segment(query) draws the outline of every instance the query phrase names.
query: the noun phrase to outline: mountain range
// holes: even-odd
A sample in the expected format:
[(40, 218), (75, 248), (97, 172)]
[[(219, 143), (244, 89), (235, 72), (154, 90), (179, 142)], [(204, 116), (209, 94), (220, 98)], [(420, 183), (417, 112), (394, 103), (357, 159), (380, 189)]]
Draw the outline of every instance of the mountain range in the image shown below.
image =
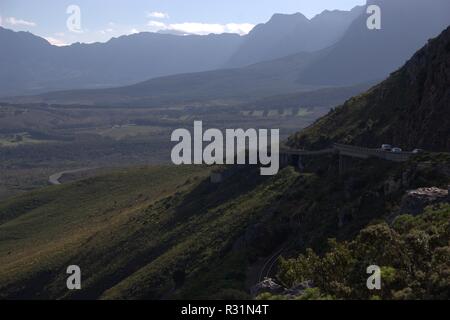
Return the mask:
[(25, 32), (14, 32), (0, 27), (0, 67), (2, 71), (0, 75), (0, 95), (12, 95), (43, 92), (57, 90), (83, 88), (98, 88), (118, 86), (139, 82), (150, 78), (179, 73), (204, 71), (217, 68), (223, 64), (238, 47), (242, 40), (240, 36), (233, 34), (227, 34), (202, 36), (194, 35), (179, 36), (170, 34), (148, 33), (141, 33), (112, 39), (105, 43), (82, 44), (78, 43), (70, 46), (58, 47), (50, 45), (46, 40)]
[[(113, 88), (54, 92), (15, 100), (15, 102), (39, 102), (59, 104), (159, 106), (169, 104), (206, 104), (210, 101), (234, 102), (254, 100), (276, 95), (290, 94), (320, 89), (328, 87), (347, 87), (382, 80), (398, 68), (417, 50), (431, 38), (436, 36), (450, 24), (450, 2), (443, 0), (431, 0), (426, 2), (419, 0), (397, 0), (393, 1), (373, 0), (368, 3), (380, 5), (382, 14), (381, 30), (368, 30), (366, 22), (369, 15), (358, 7), (346, 14), (339, 12), (330, 12), (322, 14), (307, 23), (312, 25), (324, 20), (330, 21), (338, 16), (344, 16), (351, 23), (337, 42), (323, 49), (316, 51), (304, 51), (275, 59), (261, 62), (242, 67), (181, 74), (155, 78), (128, 86)], [(280, 27), (282, 19), (288, 26), (287, 21), (305, 20), (301, 15), (285, 16), (276, 16), (268, 24), (259, 26), (243, 40), (239, 52), (243, 52), (249, 48), (249, 43), (255, 43), (255, 48), (262, 43), (256, 40), (263, 34)], [(272, 57), (277, 55), (267, 48), (266, 53)], [(302, 30), (306, 27), (296, 28), (291, 26), (291, 30)], [(305, 43), (304, 50), (308, 49), (306, 40), (298, 42)], [(238, 61), (238, 54), (230, 61)], [(262, 57), (255, 54), (256, 61)], [(222, 37), (234, 39), (232, 35)], [(312, 31), (312, 37), (319, 39)], [(299, 22), (290, 22), (295, 26)], [(328, 41), (322, 40), (322, 45)], [(296, 32), (287, 32), (292, 35)]]
[(52, 46), (44, 39), (27, 32), (15, 32), (0, 27), (0, 65), (4, 71), (0, 74), (0, 95), (27, 94), (66, 89), (111, 87), (124, 85), (163, 76), (241, 66), (278, 58), (302, 51), (311, 51), (324, 48), (336, 42), (361, 9), (358, 7), (351, 11), (327, 11), (309, 20), (300, 13), (292, 15), (284, 14), (275, 14), (267, 23), (259, 25), (245, 37), (234, 34), (210, 34), (205, 36), (144, 32), (112, 39), (105, 43), (82, 44), (78, 43), (68, 46), (60, 47)]
[(353, 21), (362, 13), (364, 7), (358, 6), (350, 11), (345, 11), (335, 10), (331, 11), (327, 10), (317, 15), (311, 19), (307, 19), (303, 14), (299, 13), (290, 15), (280, 14), (275, 14), (267, 23), (258, 25), (251, 31), (248, 35), (244, 36), (244, 41), (225, 66), (230, 67), (237, 67), (259, 62), (271, 60), (301, 52), (311, 52), (323, 49), (337, 42), (344, 34)]

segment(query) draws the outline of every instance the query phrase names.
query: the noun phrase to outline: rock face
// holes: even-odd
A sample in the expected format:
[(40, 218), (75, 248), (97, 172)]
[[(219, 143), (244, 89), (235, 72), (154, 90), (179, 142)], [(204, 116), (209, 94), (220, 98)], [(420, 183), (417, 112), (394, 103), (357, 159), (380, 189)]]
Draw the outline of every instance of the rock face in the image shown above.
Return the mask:
[(401, 209), (402, 213), (406, 213), (410, 214), (415, 215), (422, 213), (425, 207), (431, 205), (450, 201), (450, 185), (447, 190), (434, 187), (428, 188), (421, 188), (414, 190), (408, 191), (406, 195), (402, 198)]
[(269, 278), (266, 278), (265, 280), (257, 284), (251, 288), (251, 294), (254, 298), (255, 297), (263, 293), (267, 293), (274, 294), (278, 295), (283, 293), (285, 289), (280, 285), (276, 283), (273, 279)]
[[(413, 150), (417, 148), (432, 151), (448, 152), (450, 146), (450, 26), (440, 36), (430, 41), (409, 60), (402, 68), (395, 72), (387, 79), (363, 94), (349, 100), (319, 120), (313, 125), (290, 137), (287, 144), (291, 147), (314, 150), (326, 148), (333, 143), (339, 143), (370, 147), (378, 147), (382, 144), (387, 143), (401, 147), (406, 150)], [(365, 62), (369, 60), (363, 55)]]

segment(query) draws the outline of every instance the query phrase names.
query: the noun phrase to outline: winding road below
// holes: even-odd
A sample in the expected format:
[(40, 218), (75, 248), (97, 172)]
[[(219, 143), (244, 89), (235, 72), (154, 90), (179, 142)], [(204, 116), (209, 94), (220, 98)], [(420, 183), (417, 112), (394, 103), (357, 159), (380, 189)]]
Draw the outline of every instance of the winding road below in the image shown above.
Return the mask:
[(55, 173), (50, 176), (49, 177), (49, 183), (53, 185), (59, 185), (63, 184), (59, 181), (65, 174), (72, 174), (87, 171), (92, 170), (97, 168), (94, 167), (91, 167), (87, 168), (82, 168), (71, 170), (64, 171)]

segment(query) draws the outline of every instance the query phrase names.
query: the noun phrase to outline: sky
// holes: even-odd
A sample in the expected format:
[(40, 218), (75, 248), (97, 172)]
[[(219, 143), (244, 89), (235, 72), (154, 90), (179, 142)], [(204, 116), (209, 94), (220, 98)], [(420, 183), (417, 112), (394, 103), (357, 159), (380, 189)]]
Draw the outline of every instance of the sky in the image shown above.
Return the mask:
[(54, 45), (65, 45), (77, 42), (89, 43), (107, 41), (113, 37), (141, 32), (167, 32), (183, 34), (236, 33), (243, 35), (248, 33), (257, 24), (267, 22), (274, 13), (280, 13), (291, 14), (300, 12), (309, 18), (325, 10), (349, 10), (357, 5), (365, 4), (366, 0), (206, 0), (54, 0), (0, 0), (0, 26), (17, 31), (27, 31), (45, 38)]

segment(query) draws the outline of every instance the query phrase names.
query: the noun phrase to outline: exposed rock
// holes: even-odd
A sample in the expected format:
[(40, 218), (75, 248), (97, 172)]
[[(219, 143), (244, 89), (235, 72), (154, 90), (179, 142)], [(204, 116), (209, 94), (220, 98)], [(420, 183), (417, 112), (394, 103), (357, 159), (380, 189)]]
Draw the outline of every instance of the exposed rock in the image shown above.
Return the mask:
[(266, 278), (265, 280), (259, 283), (252, 287), (250, 291), (252, 296), (256, 297), (257, 296), (263, 293), (268, 293), (278, 295), (278, 294), (282, 294), (285, 290), (281, 285), (277, 284), (274, 280), (270, 278)]
[(429, 188), (421, 188), (414, 190), (408, 191), (407, 194), (403, 198), (401, 204), (401, 212), (416, 215), (422, 213), (425, 207), (427, 206), (444, 202), (449, 202), (450, 198), (449, 193), (450, 190), (447, 190), (434, 187)]
[(273, 295), (281, 295), (288, 299), (297, 297), (302, 295), (308, 289), (313, 287), (312, 281), (305, 281), (293, 287), (288, 289), (278, 284), (271, 278), (266, 278), (265, 280), (257, 284), (251, 288), (251, 295), (255, 297), (263, 293), (269, 293)]

